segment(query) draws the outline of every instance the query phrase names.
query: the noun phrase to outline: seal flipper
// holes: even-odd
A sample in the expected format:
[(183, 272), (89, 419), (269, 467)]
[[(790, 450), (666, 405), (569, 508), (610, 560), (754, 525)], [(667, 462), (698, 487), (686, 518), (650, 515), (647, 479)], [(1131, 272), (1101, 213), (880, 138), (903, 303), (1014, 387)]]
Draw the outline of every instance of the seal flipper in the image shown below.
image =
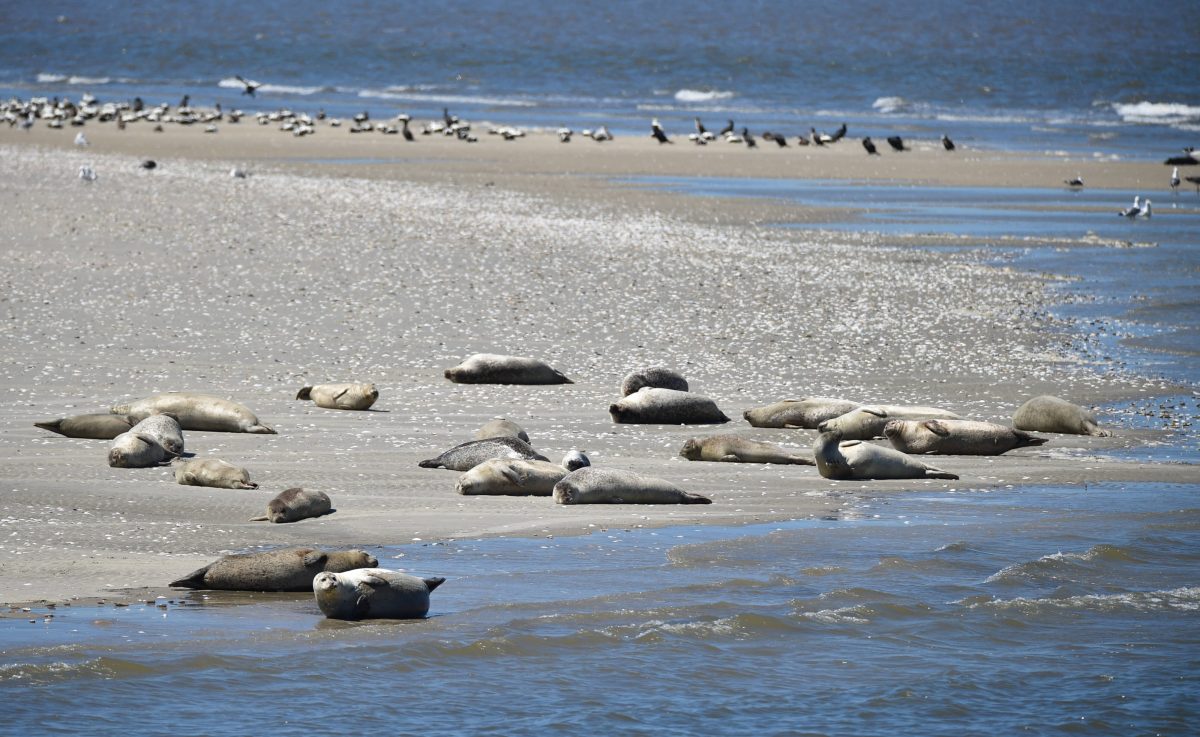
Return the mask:
[(62, 434), (61, 427), (64, 418), (62, 418), (51, 421), (34, 423), (35, 427), (36, 427), (57, 433)]
[(206, 588), (204, 579), (212, 564), (210, 564), (189, 574), (183, 578), (179, 579), (168, 584), (171, 587), (176, 587), (194, 589), (201, 589)]
[(277, 434), (276, 430), (260, 423), (260, 424), (253, 425), (247, 428), (246, 432), (256, 434)]
[(252, 518), (247, 521), (255, 522), (262, 521), (269, 521), (269, 517), (265, 515)]
[(443, 577), (429, 577), (422, 579), (426, 585), (428, 590), (431, 592), (447, 580)]
[(318, 550), (314, 550), (307, 553), (303, 556), (303, 565), (307, 567), (319, 565), (323, 566), (328, 556), (325, 552)]
[(1017, 448), (1023, 447), (1038, 446), (1047, 443), (1050, 438), (1035, 436), (1023, 431), (1017, 430), (1012, 430), (1018, 441)]
[(311, 394), (312, 386), (305, 386), (300, 389), (295, 398), (298, 400), (311, 400)]

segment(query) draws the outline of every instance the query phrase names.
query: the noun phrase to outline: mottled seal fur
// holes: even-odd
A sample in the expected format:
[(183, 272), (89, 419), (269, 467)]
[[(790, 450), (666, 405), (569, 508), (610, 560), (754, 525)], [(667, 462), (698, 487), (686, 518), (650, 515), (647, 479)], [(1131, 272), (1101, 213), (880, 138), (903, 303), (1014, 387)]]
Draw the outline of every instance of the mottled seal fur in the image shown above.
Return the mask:
[(896, 450), (911, 454), (967, 455), (999, 455), (1013, 449), (1044, 444), (1048, 439), (1031, 435), (1023, 431), (992, 423), (966, 420), (891, 420), (884, 426), (884, 435)]
[(689, 385), (686, 379), (680, 373), (670, 369), (659, 367), (651, 367), (632, 372), (623, 379), (621, 391), (622, 396), (627, 396), (636, 392), (643, 387), (662, 388), (686, 392), (689, 391)]
[(610, 405), (609, 412), (614, 422), (633, 424), (716, 424), (731, 421), (711, 399), (692, 393), (662, 388), (644, 387)]
[(539, 496), (550, 496), (555, 485), (570, 472), (591, 464), (585, 455), (574, 450), (564, 458), (562, 465), (545, 461), (514, 459), (492, 459), (476, 465), (461, 476), (456, 485), (457, 493), (464, 495)]
[(326, 551), (310, 548), (291, 548), (281, 550), (224, 556), (220, 559), (168, 585), (175, 587), (198, 589), (258, 591), (311, 591), (314, 577), (321, 572), (341, 572), (358, 568), (375, 567), (379, 561), (362, 550)]
[(820, 474), (825, 478), (839, 480), (871, 480), (927, 478), (932, 479), (959, 479), (956, 475), (928, 465), (894, 449), (881, 447), (861, 440), (843, 440), (839, 431), (821, 432), (814, 445), (814, 457)]
[(549, 461), (546, 457), (538, 453), (528, 444), (518, 438), (507, 436), (465, 442), (446, 451), (434, 458), (420, 461), (419, 466), (425, 468), (442, 468), (459, 471), (467, 471), (482, 462), (495, 458)]
[(430, 593), (446, 580), (441, 577), (421, 578), (391, 570), (371, 567), (356, 569), (342, 573), (328, 572), (318, 574), (312, 581), (312, 589), (318, 606), (327, 618), (343, 620), (380, 619), (401, 619), (422, 618), (427, 614), (430, 604)]
[(365, 410), (371, 407), (378, 398), (379, 393), (374, 383), (336, 383), (307, 386), (300, 389), (296, 396), (297, 400), (312, 400), (317, 406), (330, 409), (353, 410)]
[(273, 523), (288, 523), (333, 513), (331, 500), (324, 492), (309, 490), (294, 486), (281, 492), (268, 503), (266, 515), (252, 518), (249, 521), (269, 521)]
[(480, 429), (475, 432), (473, 439), (480, 440), (501, 437), (515, 437), (527, 443), (531, 442), (527, 432), (517, 424), (509, 420), (497, 417), (484, 424)]
[(623, 504), (711, 504), (711, 499), (685, 491), (668, 481), (623, 470), (586, 467), (570, 473), (554, 486), (553, 495), (555, 502), (562, 504), (595, 504), (600, 503)]
[(818, 397), (805, 397), (798, 399), (784, 400), (767, 405), (746, 410), (743, 414), (744, 419), (752, 426), (762, 428), (788, 428), (815, 429), (823, 422), (837, 417), (861, 407), (860, 403), (838, 398)]
[(882, 436), (884, 426), (891, 420), (962, 419), (959, 415), (939, 408), (918, 406), (894, 405), (872, 405), (863, 406), (832, 419), (821, 422), (817, 429), (822, 433), (835, 430), (839, 431), (846, 440), (860, 439), (864, 440)]
[(143, 419), (131, 428), (131, 432), (147, 434), (152, 437), (172, 456), (178, 456), (184, 452), (184, 438), (181, 426), (174, 416), (166, 414), (156, 414)]
[(493, 354), (476, 354), (469, 357), (456, 366), (443, 371), (445, 378), (457, 383), (516, 384), (527, 385), (564, 384), (573, 383), (564, 374), (540, 360), (531, 358)]
[(109, 466), (125, 468), (141, 468), (153, 466), (179, 454), (167, 449), (164, 444), (183, 449), (182, 433), (173, 417), (165, 415), (154, 415), (137, 423), (128, 431), (114, 438), (110, 446), (107, 456)]
[(1041, 395), (1027, 401), (1017, 409), (1013, 416), (1013, 427), (1020, 430), (1110, 437), (1113, 432), (1100, 428), (1094, 414), (1088, 410), (1060, 398), (1048, 395)]
[(215, 396), (191, 392), (169, 392), (151, 396), (128, 404), (112, 406), (111, 411), (115, 414), (129, 415), (139, 420), (157, 413), (169, 413), (177, 419), (184, 430), (239, 432), (266, 434), (275, 434), (275, 430), (259, 422), (257, 416), (244, 405)]
[(113, 439), (132, 428), (137, 421), (127, 415), (119, 415), (111, 414), (84, 414), (35, 423), (36, 427), (54, 432), (64, 436), (74, 438)]
[(258, 489), (258, 484), (251, 481), (246, 469), (238, 467), (219, 459), (211, 458), (185, 460), (177, 458), (174, 462), (174, 471), (175, 479), (178, 484), (220, 488), (241, 489)]
[(808, 465), (814, 465), (813, 459), (803, 456), (772, 443), (756, 441), (733, 435), (716, 435), (688, 439), (680, 451), (680, 456), (693, 461), (733, 462)]

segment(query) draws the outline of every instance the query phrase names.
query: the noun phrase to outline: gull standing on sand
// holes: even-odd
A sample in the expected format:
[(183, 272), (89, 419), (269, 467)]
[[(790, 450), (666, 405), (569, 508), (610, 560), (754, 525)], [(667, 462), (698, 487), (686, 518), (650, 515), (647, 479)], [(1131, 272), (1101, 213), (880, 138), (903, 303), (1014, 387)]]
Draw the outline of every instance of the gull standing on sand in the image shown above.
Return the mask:
[(1080, 188), (1084, 186), (1084, 182), (1081, 176), (1078, 175), (1074, 178), (1063, 181), (1069, 187), (1076, 188)]
[(1137, 216), (1148, 219), (1152, 216), (1151, 200), (1147, 198), (1144, 202)]
[(78, 146), (85, 147), (90, 145), (88, 140), (81, 131), (76, 136), (74, 140), (74, 144)]
[(1141, 213), (1140, 196), (1135, 195), (1132, 206), (1118, 212), (1118, 215), (1132, 219), (1136, 217)]
[(1177, 194), (1178, 188), (1180, 185), (1180, 180), (1178, 168), (1176, 165), (1173, 169), (1170, 179), (1170, 185), (1173, 193)]
[(85, 165), (80, 167), (79, 172), (79, 178), (85, 182), (91, 183), (97, 179), (97, 173), (89, 166)]

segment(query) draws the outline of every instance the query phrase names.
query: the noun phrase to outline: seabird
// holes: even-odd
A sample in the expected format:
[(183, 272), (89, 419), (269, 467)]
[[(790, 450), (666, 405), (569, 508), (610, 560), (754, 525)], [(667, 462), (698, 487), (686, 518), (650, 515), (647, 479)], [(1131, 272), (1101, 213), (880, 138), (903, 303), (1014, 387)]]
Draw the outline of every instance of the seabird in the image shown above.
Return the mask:
[(903, 139), (899, 136), (889, 136), (886, 140), (893, 149), (899, 152), (908, 150), (905, 146)]
[(1173, 193), (1177, 193), (1177, 190), (1181, 182), (1180, 181), (1178, 170), (1177, 166), (1173, 169), (1170, 180), (1170, 185), (1172, 189)]
[(557, 130), (558, 137), (561, 143), (569, 143), (574, 132), (568, 127), (562, 127)]
[(74, 144), (78, 146), (85, 147), (89, 145), (89, 142), (82, 132), (76, 134), (76, 136), (74, 140)]
[(146, 170), (152, 170), (156, 168), (157, 164), (154, 160), (150, 159), (146, 159), (141, 162), (140, 167)]
[[(743, 127), (741, 135), (745, 142), (748, 148), (755, 148), (757, 144), (752, 135), (748, 133), (748, 128)], [(1200, 191), (1200, 186), (1198, 186), (1198, 191)]]
[(823, 146), (828, 143), (832, 143), (834, 139), (828, 134), (817, 132), (814, 127), (810, 127), (810, 139), (813, 144), (819, 146)]
[(235, 79), (244, 86), (243, 95), (249, 95), (254, 97), (257, 89), (262, 86), (259, 82), (252, 80), (248, 80), (239, 75), (235, 75)]
[(1131, 206), (1120, 211), (1118, 211), (1118, 215), (1131, 219), (1136, 217), (1141, 213), (1140, 196), (1135, 195), (1132, 206)]
[(868, 155), (879, 155), (877, 150), (873, 142), (870, 137), (866, 137), (862, 139), (862, 144)]
[(694, 118), (695, 123), (696, 133), (698, 137), (704, 138), (708, 132), (707, 130), (698, 117)]
[(1076, 188), (1080, 188), (1084, 186), (1084, 182), (1081, 176), (1078, 175), (1074, 178), (1063, 181), (1069, 187)]
[(661, 144), (666, 143), (672, 143), (664, 132), (658, 119), (654, 118), (651, 123), (652, 128), (651, 135), (654, 138)]
[(723, 127), (719, 133), (720, 136), (726, 136), (730, 134), (734, 133), (734, 121), (729, 119), (725, 127)]
[(79, 168), (79, 178), (84, 181), (89, 183), (94, 181), (98, 178), (96, 172), (89, 166), (84, 165)]
[(778, 147), (787, 147), (788, 145), (785, 137), (781, 135), (775, 134), (769, 131), (762, 133), (761, 136), (764, 140), (773, 141), (777, 144)]
[(601, 125), (596, 131), (594, 131), (591, 137), (594, 141), (600, 142), (613, 140), (613, 136), (609, 131), (605, 125)]
[(404, 115), (399, 117), (402, 124), (402, 128), (401, 132), (405, 140), (409, 142), (414, 141), (414, 136), (409, 127), (410, 116)]
[(956, 147), (954, 143), (947, 135), (943, 134), (941, 137), (941, 141), (943, 146), (946, 151), (954, 151)]
[(843, 122), (838, 129), (831, 135), (832, 142), (836, 142), (842, 139), (846, 135), (847, 131), (847, 125)]
[(1149, 219), (1152, 215), (1151, 200), (1147, 199), (1143, 204), (1138, 216)]

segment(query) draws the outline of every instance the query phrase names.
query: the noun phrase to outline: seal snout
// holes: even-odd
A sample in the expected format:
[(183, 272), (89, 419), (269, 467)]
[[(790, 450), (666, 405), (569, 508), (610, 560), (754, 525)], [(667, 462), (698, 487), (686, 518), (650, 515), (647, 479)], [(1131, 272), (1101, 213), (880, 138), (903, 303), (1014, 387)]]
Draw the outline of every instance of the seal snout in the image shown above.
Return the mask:
[(902, 435), (902, 422), (898, 420), (890, 420), (884, 425), (883, 432), (884, 436), (890, 439)]

